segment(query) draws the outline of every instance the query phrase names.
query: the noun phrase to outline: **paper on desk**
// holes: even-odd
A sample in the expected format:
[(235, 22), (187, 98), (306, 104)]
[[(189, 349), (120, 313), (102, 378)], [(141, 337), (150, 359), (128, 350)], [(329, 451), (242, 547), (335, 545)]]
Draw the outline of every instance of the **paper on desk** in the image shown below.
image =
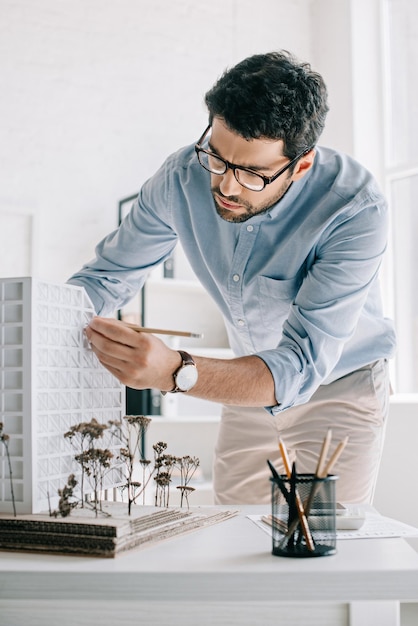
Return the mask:
[[(359, 530), (337, 530), (337, 540), (350, 539), (358, 539), (406, 537), (418, 537), (418, 528), (406, 524), (390, 518), (382, 516), (378, 514), (367, 512), (365, 515), (365, 521)], [(264, 522), (261, 515), (249, 515), (248, 518), (252, 521), (260, 528), (271, 536), (273, 531), (270, 526)]]

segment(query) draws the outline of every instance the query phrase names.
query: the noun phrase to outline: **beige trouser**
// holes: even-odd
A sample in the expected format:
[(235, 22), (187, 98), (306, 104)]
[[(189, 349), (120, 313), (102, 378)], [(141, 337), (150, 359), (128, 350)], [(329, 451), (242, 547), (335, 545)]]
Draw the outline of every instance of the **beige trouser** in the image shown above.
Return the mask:
[(224, 406), (217, 444), (215, 449), (214, 476), (215, 504), (262, 504), (270, 502), (271, 494), (270, 471), (265, 460), (271, 459), (280, 473), (284, 473), (278, 449), (278, 437), (281, 437), (287, 448), (291, 462), (295, 461), (298, 474), (314, 472), (323, 440), (329, 428), (333, 429), (329, 457), (340, 441), (349, 436), (348, 444), (331, 472), (339, 477), (336, 484), (337, 498), (340, 502), (371, 502), (377, 477), (384, 439), (390, 389), (388, 365), (384, 359), (353, 372), (327, 385), (320, 386), (308, 403), (285, 410), (273, 418), (264, 408), (235, 407)]

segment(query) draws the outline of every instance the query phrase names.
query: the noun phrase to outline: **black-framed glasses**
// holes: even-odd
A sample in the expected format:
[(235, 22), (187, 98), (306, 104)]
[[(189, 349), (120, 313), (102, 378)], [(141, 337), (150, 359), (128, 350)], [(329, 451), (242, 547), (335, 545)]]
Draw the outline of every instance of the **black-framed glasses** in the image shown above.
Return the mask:
[(307, 148), (300, 153), (277, 172), (269, 177), (263, 175), (250, 169), (232, 163), (210, 151), (202, 148), (202, 144), (211, 127), (210, 124), (195, 145), (195, 149), (200, 165), (209, 172), (216, 175), (223, 176), (229, 168), (233, 171), (235, 178), (240, 185), (249, 190), (259, 192), (263, 190), (265, 186), (273, 182), (286, 171), (302, 157), (309, 152), (312, 148)]

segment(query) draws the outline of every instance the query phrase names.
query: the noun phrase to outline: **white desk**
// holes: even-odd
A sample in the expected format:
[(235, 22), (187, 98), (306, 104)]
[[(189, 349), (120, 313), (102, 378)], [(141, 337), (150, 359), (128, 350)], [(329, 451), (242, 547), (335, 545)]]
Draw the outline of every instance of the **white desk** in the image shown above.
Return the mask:
[(282, 624), (310, 626), (398, 626), (399, 601), (418, 601), (418, 553), (403, 539), (346, 540), (338, 542), (338, 553), (333, 556), (304, 559), (283, 558), (271, 555), (271, 538), (245, 517), (245, 513), (255, 514), (265, 512), (265, 507), (245, 507), (240, 515), (225, 522), (144, 549), (132, 550), (113, 559), (102, 559), (0, 552), (0, 626), (121, 626), (139, 624), (146, 626), (266, 626)]

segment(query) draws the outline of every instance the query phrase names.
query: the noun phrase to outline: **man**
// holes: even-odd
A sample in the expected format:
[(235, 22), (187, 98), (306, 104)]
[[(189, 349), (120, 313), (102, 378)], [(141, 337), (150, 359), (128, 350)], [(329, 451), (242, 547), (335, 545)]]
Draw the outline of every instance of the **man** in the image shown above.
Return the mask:
[(206, 95), (210, 123), (196, 144), (174, 153), (144, 186), (122, 226), (97, 245), (95, 258), (69, 281), (85, 287), (99, 315), (107, 315), (123, 305), (141, 288), (149, 269), (167, 259), (179, 239), (194, 271), (221, 310), (235, 358), (227, 360), (194, 357), (171, 349), (153, 335), (135, 332), (114, 319), (95, 318), (85, 332), (100, 361), (125, 384), (133, 388), (156, 388), (165, 392), (180, 391), (224, 405), (214, 464), (214, 487), (216, 503), (260, 503), (270, 501), (267, 458), (281, 471), (277, 437), (281, 436), (299, 473), (314, 471), (320, 448), (328, 429), (332, 428), (334, 446), (348, 435), (350, 440), (333, 472), (338, 475), (337, 492), (340, 501), (371, 501), (383, 443), (389, 391), (387, 360), (393, 353), (395, 340), (392, 324), (382, 315), (377, 274), (387, 242), (387, 206), (370, 173), (346, 155), (316, 145), (328, 110), (326, 89), (321, 76), (286, 52), (254, 55), (226, 72)]

